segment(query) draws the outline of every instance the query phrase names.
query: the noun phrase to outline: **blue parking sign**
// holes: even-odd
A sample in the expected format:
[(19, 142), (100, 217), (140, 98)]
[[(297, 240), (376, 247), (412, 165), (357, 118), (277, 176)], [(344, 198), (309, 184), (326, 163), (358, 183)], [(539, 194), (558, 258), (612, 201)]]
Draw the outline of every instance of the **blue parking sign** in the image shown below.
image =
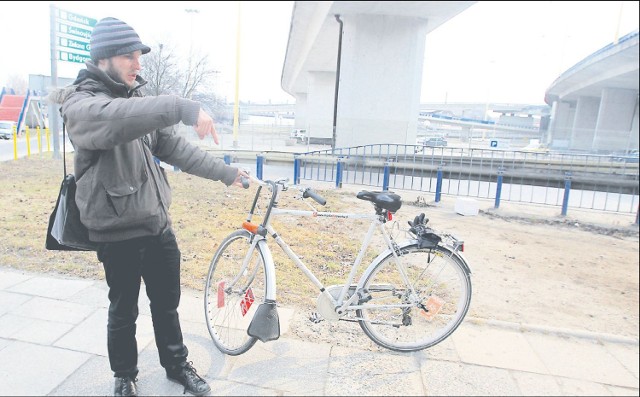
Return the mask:
[(496, 140), (491, 140), (490, 142), (490, 146), (493, 147), (497, 147), (498, 145), (498, 141)]

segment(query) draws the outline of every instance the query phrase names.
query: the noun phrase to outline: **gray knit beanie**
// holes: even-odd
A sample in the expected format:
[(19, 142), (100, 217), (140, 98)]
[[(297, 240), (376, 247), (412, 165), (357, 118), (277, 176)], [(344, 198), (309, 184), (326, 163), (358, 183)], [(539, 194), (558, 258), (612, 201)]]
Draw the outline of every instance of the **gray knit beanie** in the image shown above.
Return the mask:
[(92, 33), (90, 41), (90, 54), (93, 61), (96, 62), (100, 59), (110, 58), (114, 56), (127, 54), (137, 50), (141, 50), (143, 55), (151, 51), (150, 47), (143, 44), (134, 29), (124, 22), (112, 17), (108, 17), (100, 20), (95, 26)]

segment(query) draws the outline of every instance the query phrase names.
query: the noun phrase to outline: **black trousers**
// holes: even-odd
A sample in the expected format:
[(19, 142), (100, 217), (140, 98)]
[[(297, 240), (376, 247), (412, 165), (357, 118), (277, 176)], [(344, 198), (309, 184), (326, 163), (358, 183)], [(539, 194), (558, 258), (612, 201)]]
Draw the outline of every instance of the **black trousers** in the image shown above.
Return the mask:
[(149, 299), (156, 344), (161, 365), (167, 369), (181, 365), (186, 361), (188, 350), (184, 343), (177, 310), (180, 299), (180, 253), (174, 233), (170, 229), (158, 236), (143, 237), (119, 242), (100, 244), (97, 252), (98, 258), (103, 264), (107, 283), (109, 287), (108, 336), (108, 352), (111, 369), (116, 377), (136, 377), (138, 373), (138, 351), (136, 337), (136, 320), (138, 316), (138, 298), (142, 279), (144, 280), (147, 295)]

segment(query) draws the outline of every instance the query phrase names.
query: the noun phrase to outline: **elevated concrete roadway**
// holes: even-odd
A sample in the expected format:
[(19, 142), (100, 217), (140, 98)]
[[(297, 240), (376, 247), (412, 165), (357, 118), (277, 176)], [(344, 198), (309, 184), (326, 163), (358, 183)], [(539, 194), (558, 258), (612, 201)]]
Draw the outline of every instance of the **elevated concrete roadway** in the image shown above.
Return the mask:
[(282, 88), (296, 99), (296, 128), (305, 128), (313, 139), (341, 147), (381, 142), (404, 143), (415, 143), (426, 35), (476, 2), (469, 1), (434, 2), (414, 1), (385, 1), (365, 2), (359, 1), (323, 2), (295, 2), (281, 81)]
[(546, 91), (545, 100), (552, 108), (551, 122), (548, 135), (546, 139), (548, 145), (553, 148), (602, 153), (629, 153), (638, 150), (638, 110), (639, 78), (639, 35), (637, 30), (593, 53), (560, 75)]

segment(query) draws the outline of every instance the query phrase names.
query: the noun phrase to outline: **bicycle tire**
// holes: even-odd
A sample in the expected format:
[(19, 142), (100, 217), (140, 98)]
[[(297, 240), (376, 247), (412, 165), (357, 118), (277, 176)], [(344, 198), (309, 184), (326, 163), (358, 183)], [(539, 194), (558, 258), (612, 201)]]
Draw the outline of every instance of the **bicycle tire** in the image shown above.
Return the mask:
[(248, 265), (243, 270), (243, 261), (251, 246), (250, 242), (252, 234), (245, 230), (237, 230), (224, 239), (214, 255), (210, 264), (206, 282), (204, 303), (207, 326), (213, 342), (221, 352), (230, 355), (239, 355), (250, 349), (255, 343), (257, 339), (247, 334), (247, 329), (259, 305), (265, 301), (266, 283), (265, 274), (264, 255), (259, 246), (255, 247)]
[(412, 244), (401, 249), (399, 258), (406, 268), (408, 277), (417, 295), (413, 297), (403, 280), (391, 253), (380, 261), (364, 278), (361, 301), (362, 308), (356, 310), (360, 325), (367, 336), (377, 344), (388, 349), (401, 352), (417, 351), (431, 347), (442, 341), (452, 334), (462, 322), (468, 311), (471, 299), (472, 287), (468, 267), (459, 256), (455, 255), (447, 248), (440, 246), (429, 248), (419, 248), (417, 244)]

